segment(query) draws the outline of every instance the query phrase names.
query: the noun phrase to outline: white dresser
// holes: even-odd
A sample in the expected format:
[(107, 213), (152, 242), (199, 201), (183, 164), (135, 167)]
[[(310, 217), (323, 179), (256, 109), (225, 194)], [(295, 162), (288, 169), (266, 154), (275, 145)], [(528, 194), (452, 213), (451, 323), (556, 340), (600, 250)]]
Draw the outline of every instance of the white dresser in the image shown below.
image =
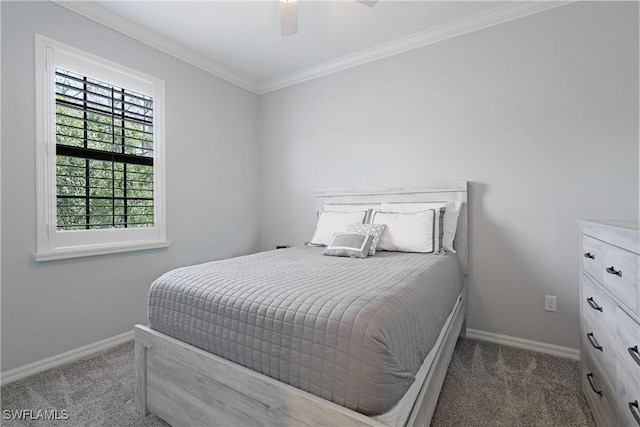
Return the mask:
[(582, 388), (598, 426), (625, 426), (640, 427), (640, 234), (638, 222), (607, 221), (581, 221), (581, 251), (581, 362)]

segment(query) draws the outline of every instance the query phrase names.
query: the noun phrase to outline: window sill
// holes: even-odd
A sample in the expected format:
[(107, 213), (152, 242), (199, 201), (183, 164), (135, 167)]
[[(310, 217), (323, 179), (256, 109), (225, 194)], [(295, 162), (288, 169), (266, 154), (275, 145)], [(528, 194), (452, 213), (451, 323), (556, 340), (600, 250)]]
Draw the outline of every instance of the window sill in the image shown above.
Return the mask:
[(32, 254), (34, 261), (39, 262), (51, 261), (65, 259), (85, 257), (135, 251), (168, 247), (173, 243), (167, 240), (161, 241), (148, 241), (106, 245), (78, 247), (62, 248)]

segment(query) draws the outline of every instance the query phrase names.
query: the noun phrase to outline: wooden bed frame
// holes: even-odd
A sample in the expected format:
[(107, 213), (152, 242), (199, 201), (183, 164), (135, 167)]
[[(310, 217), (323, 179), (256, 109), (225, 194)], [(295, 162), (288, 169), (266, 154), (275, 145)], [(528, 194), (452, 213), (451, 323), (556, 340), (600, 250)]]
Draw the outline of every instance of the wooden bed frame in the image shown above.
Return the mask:
[[(379, 421), (253, 371), (141, 325), (136, 325), (134, 333), (135, 341), (135, 393), (136, 411), (143, 416), (151, 412), (175, 426), (213, 426), (292, 425), (383, 426)], [(467, 181), (406, 187), (366, 187), (320, 190), (315, 193), (319, 210), (325, 203), (368, 204), (387, 202), (416, 202), (456, 200), (462, 202), (455, 243), (456, 249), (466, 274), (468, 255), (467, 220)], [(400, 414), (398, 425), (429, 426), (457, 339), (465, 333), (466, 287), (465, 282), (461, 302), (456, 309), (413, 407)]]

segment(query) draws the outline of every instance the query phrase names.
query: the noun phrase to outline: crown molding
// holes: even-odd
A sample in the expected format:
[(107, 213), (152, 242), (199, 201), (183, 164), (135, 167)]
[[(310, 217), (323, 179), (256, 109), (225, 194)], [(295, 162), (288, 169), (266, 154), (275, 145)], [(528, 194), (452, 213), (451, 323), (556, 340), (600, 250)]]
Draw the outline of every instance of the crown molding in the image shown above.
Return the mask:
[(517, 1), (450, 22), (421, 32), (348, 55), (277, 78), (261, 82), (248, 80), (193, 51), (157, 33), (147, 29), (101, 7), (92, 1), (50, 0), (55, 3), (181, 60), (240, 87), (260, 95), (381, 59), (483, 29), (549, 10), (572, 3), (578, 0), (556, 1)]
[(258, 94), (258, 85), (254, 82), (241, 77), (197, 53), (159, 34), (103, 8), (91, 1), (77, 1), (49, 0), (55, 3), (88, 18), (152, 47), (238, 86)]
[(578, 0), (569, 0), (567, 1), (518, 1), (504, 5), (463, 18), (402, 38), (367, 49), (315, 66), (264, 82), (258, 88), (258, 94), (263, 94), (334, 73), (381, 59), (404, 52), (443, 41), (466, 34), (566, 5)]

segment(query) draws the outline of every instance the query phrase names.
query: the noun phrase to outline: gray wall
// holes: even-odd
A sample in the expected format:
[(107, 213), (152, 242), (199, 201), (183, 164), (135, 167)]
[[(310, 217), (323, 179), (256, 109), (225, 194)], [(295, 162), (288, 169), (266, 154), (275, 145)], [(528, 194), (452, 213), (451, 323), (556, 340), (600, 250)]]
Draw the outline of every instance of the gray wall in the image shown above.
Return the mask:
[[(146, 322), (146, 296), (151, 282), (165, 271), (174, 267), (253, 252), (258, 248), (258, 211), (259, 205), (258, 168), (258, 96), (49, 2), (3, 2), (2, 6), (2, 251), (2, 372), (132, 330), (134, 324)], [(30, 260), (36, 248), (35, 177), (34, 36), (35, 32), (163, 79), (166, 85), (167, 231), (173, 245), (167, 249), (39, 263)]]
[[(298, 244), (311, 238), (315, 224), (314, 189), (336, 186), (404, 184), (461, 179), (470, 181), (470, 262), (468, 327), (577, 349), (579, 341), (578, 219), (638, 219), (638, 114), (638, 3), (580, 2), (500, 25), (264, 95), (260, 97), (262, 188), (261, 248), (266, 249), (279, 244)], [(544, 294), (558, 296), (558, 313), (544, 312)]]

